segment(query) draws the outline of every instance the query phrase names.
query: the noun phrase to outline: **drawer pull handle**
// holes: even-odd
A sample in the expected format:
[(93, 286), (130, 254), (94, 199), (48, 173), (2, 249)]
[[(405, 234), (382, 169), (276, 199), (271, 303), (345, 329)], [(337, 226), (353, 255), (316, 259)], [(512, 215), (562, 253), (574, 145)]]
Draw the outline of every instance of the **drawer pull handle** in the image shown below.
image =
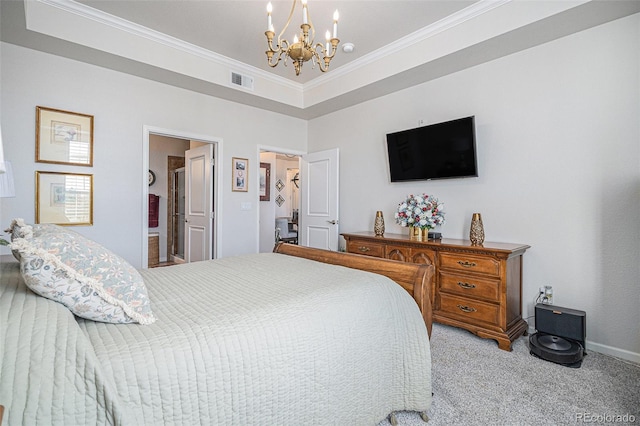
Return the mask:
[(361, 252), (366, 252), (370, 251), (370, 248), (365, 246), (360, 246), (362, 247), (358, 247), (358, 250)]
[(468, 313), (472, 313), (477, 311), (477, 309), (473, 308), (471, 308), (467, 306), (459, 305), (458, 303), (457, 307), (462, 311)]
[(463, 261), (458, 261), (457, 263), (463, 267), (469, 268), (471, 267), (475, 267), (476, 265), (476, 263), (475, 262)]
[(458, 282), (457, 284), (461, 287), (467, 289), (471, 289), (476, 288), (476, 286), (475, 284), (471, 284), (463, 282)]

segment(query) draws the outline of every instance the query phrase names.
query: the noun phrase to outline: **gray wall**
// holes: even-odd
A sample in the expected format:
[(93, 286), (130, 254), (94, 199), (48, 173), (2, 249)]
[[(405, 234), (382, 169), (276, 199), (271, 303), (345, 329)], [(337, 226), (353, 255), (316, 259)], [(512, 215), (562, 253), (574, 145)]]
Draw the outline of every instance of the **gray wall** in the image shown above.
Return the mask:
[[(222, 204), (218, 218), (223, 222), (221, 256), (258, 252), (258, 146), (280, 147), (285, 151), (311, 152), (339, 146), (341, 155), (340, 224), (341, 232), (371, 230), (376, 209), (384, 211), (388, 232), (403, 232), (392, 220), (397, 203), (408, 193), (427, 192), (444, 200), (448, 219), (442, 230), (446, 237), (467, 238), (472, 212), (482, 212), (487, 240), (531, 244), (524, 261), (524, 315), (532, 315), (533, 300), (540, 285), (554, 285), (556, 304), (586, 310), (589, 345), (597, 350), (640, 361), (639, 305), (640, 249), (640, 82), (640, 16), (635, 15), (307, 122), (3, 43), (1, 53), (2, 126), (6, 158), (14, 164), (18, 197), (2, 200), (0, 216), (5, 226), (12, 217), (34, 218), (34, 170), (59, 170), (95, 174), (95, 226), (77, 229), (140, 267), (142, 254), (144, 166), (143, 125), (207, 135), (222, 140)], [(469, 115), (476, 115), (480, 177), (472, 179), (389, 184), (384, 139), (385, 133), (418, 126), (418, 120), (431, 123)], [(95, 115), (95, 165), (92, 169), (34, 163), (35, 105), (66, 109)], [(230, 157), (249, 158), (252, 177), (248, 193), (231, 192)], [(251, 210), (241, 210), (241, 203), (251, 202)]]
[[(447, 221), (441, 230), (446, 238), (468, 238), (472, 213), (481, 212), (487, 241), (522, 243), (532, 245), (524, 257), (524, 315), (533, 315), (533, 301), (540, 285), (553, 285), (555, 304), (587, 311), (588, 339), (594, 349), (623, 356), (640, 362), (640, 309), (640, 220), (640, 65), (640, 14), (614, 22), (328, 115), (309, 122), (309, 151), (340, 147), (340, 232), (372, 231), (375, 211), (383, 210), (387, 233), (408, 232), (394, 223), (394, 210), (406, 194), (424, 192), (444, 200)], [(419, 119), (428, 124), (470, 115), (476, 116), (479, 178), (390, 184), (384, 142), (386, 133), (418, 126)], [(330, 139), (325, 138), (327, 129), (334, 129)]]
[[(142, 192), (147, 188), (145, 160), (148, 154), (143, 147), (143, 128), (147, 126), (214, 138), (221, 141), (216, 168), (221, 179), (217, 218), (221, 224), (218, 257), (258, 252), (258, 175), (259, 159), (258, 144), (280, 147), (284, 150), (306, 151), (306, 121), (231, 102), (56, 56), (3, 43), (1, 47), (1, 81), (2, 127), (5, 155), (14, 166), (17, 197), (1, 201), (3, 229), (13, 217), (21, 217), (33, 223), (35, 215), (35, 191), (34, 174), (36, 170), (90, 173), (94, 175), (94, 226), (73, 228), (84, 235), (101, 243), (138, 267), (142, 267), (142, 252), (143, 230), (148, 227), (142, 212), (147, 202)], [(94, 164), (92, 168), (35, 163), (35, 106), (43, 106), (94, 115)], [(231, 192), (231, 157), (249, 158), (249, 192)], [(241, 210), (242, 203), (250, 203), (250, 210)], [(3, 247), (1, 255), (9, 252)]]

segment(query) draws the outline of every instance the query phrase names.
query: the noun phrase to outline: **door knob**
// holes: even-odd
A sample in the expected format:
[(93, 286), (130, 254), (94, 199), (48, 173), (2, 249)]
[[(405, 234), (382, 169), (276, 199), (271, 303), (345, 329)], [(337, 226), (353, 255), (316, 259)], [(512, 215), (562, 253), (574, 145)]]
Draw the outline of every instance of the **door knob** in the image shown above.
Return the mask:
[(326, 221), (329, 223), (333, 225), (339, 224), (338, 223), (338, 221), (336, 220), (329, 220), (331, 221)]

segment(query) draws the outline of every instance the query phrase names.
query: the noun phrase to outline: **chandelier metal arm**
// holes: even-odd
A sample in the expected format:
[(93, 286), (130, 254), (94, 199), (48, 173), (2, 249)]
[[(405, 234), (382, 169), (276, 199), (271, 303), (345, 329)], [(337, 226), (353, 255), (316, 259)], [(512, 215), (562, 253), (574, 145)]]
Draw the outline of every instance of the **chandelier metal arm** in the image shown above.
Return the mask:
[(340, 40), (336, 38), (333, 38), (329, 41), (331, 45), (331, 54), (326, 49), (321, 43), (317, 43), (314, 49), (317, 52), (317, 49), (320, 48), (320, 51), (324, 53), (323, 61), (322, 62), (316, 52), (316, 55), (318, 62), (319, 67), (322, 72), (327, 72), (329, 68), (330, 61), (335, 55), (337, 51), (337, 46)]
[(278, 36), (278, 44), (280, 44), (280, 40), (281, 40), (283, 35), (287, 29), (292, 19), (293, 15), (296, 5), (296, 0), (293, 0), (292, 5), (292, 7), (286, 23), (282, 30)]
[[(281, 59), (283, 54), (287, 55), (286, 54), (289, 46), (286, 40), (279, 41), (275, 48), (273, 46), (273, 38), (275, 34), (273, 31), (266, 31), (265, 34), (267, 38), (268, 42), (268, 49), (265, 53), (267, 54), (268, 60), (268, 64), (271, 68), (277, 66)], [(275, 58), (275, 62), (273, 62), (274, 56)], [(285, 64), (286, 66), (286, 59)]]
[(267, 7), (268, 17), (268, 28), (265, 33), (268, 43), (268, 50), (265, 52), (268, 58), (268, 65), (275, 68), (283, 58), (285, 66), (287, 65), (287, 57), (291, 59), (294, 65), (296, 75), (299, 75), (304, 62), (311, 60), (313, 68), (317, 62), (321, 72), (325, 72), (329, 69), (329, 64), (335, 55), (339, 41), (336, 35), (337, 33), (338, 12), (334, 12), (334, 21), (333, 38), (329, 39), (330, 34), (327, 30), (327, 42), (326, 47), (321, 43), (314, 44), (315, 32), (315, 28), (312, 22), (307, 6), (306, 0), (302, 0), (303, 8), (303, 22), (300, 26), (302, 31), (299, 33), (300, 41), (295, 37), (292, 44), (282, 37), (290, 24), (296, 7), (297, 0), (293, 0), (291, 10), (286, 23), (279, 35), (274, 47), (274, 42), (275, 32), (272, 25), (271, 14), (272, 8), (270, 2)]

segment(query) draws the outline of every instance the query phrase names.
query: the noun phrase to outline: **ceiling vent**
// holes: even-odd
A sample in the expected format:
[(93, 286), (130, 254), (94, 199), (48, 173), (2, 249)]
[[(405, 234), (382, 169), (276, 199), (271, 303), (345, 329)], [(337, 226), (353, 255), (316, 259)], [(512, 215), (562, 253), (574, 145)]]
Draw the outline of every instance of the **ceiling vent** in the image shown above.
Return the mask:
[(252, 91), (254, 90), (254, 78), (249, 76), (243, 75), (232, 71), (231, 76), (231, 83), (234, 85), (239, 86)]

